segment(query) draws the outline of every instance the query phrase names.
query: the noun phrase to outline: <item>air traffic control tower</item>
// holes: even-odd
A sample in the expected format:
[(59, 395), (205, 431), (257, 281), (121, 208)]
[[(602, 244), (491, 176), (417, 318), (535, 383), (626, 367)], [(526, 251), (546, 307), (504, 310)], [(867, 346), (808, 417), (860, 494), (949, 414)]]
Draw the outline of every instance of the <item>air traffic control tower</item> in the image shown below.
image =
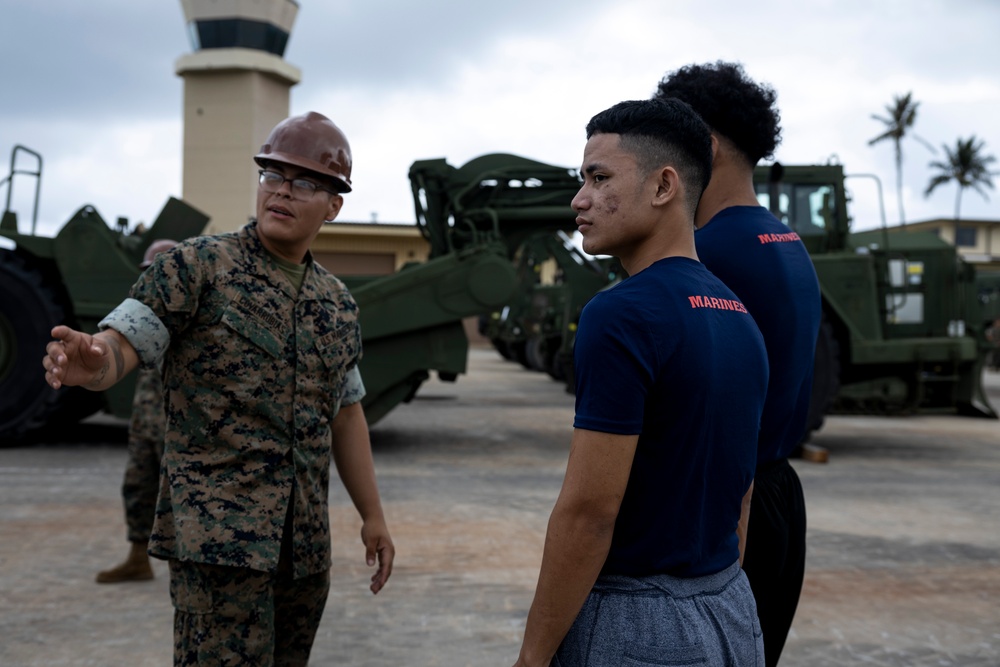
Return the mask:
[(298, 9), (298, 3), (293, 0), (181, 0), (194, 52), (181, 56), (175, 63), (175, 72), (184, 79), (183, 119), (182, 198), (211, 217), (206, 234), (237, 230), (255, 213), (257, 167), (252, 160), (272, 127), (290, 114), (290, 88), (301, 80), (301, 71), (284, 60), (283, 56)]

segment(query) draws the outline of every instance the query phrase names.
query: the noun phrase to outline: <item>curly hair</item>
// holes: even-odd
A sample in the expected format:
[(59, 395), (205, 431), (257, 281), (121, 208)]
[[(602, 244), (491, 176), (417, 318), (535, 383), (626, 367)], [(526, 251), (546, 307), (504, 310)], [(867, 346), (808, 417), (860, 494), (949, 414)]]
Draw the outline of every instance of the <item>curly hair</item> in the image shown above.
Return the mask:
[(689, 104), (715, 132), (732, 142), (753, 167), (761, 160), (772, 156), (781, 139), (780, 114), (775, 105), (777, 94), (771, 86), (755, 82), (747, 76), (741, 64), (719, 61), (713, 64), (688, 65), (664, 76), (659, 83), (654, 98), (678, 98)]

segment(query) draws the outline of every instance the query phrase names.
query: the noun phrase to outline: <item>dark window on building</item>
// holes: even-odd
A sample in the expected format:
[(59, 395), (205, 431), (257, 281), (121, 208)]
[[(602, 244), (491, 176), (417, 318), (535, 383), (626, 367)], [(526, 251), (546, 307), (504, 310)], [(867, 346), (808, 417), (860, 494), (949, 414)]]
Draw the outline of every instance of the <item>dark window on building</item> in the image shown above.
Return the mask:
[(955, 235), (955, 245), (959, 247), (973, 247), (977, 245), (977, 229), (974, 227), (960, 227), (962, 226), (956, 228)]
[(275, 55), (282, 56), (287, 45), (289, 34), (272, 24), (244, 19), (220, 19), (216, 20), (196, 20), (196, 30), (192, 31), (195, 50), (203, 49), (240, 47), (264, 51)]

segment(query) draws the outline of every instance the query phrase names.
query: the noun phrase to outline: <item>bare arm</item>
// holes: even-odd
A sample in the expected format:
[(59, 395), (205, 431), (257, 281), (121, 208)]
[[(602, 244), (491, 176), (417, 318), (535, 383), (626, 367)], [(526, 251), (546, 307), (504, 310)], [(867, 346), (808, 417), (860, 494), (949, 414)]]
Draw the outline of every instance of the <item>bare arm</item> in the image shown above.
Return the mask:
[(528, 617), (522, 648), (516, 667), (547, 666), (582, 607), (602, 568), (610, 548), (615, 522), (628, 481), (638, 436), (623, 436), (575, 429), (564, 482), (549, 521), (539, 579)]
[(742, 567), (744, 557), (748, 527), (752, 495), (754, 487), (754, 483), (752, 479), (750, 485), (742, 500), (740, 516), (737, 527), (737, 532), (739, 543), (739, 563)]
[(341, 407), (332, 424), (333, 446), (333, 458), (339, 475), (363, 522), (361, 537), (366, 549), (366, 560), (369, 566), (375, 565), (377, 559), (379, 566), (372, 578), (371, 589), (373, 593), (378, 593), (391, 575), (395, 553), (395, 549), (387, 528), (375, 476), (368, 429), (361, 402)]
[(55, 340), (48, 343), (42, 364), (45, 369), (46, 382), (55, 389), (65, 386), (80, 386), (93, 391), (102, 391), (111, 387), (139, 365), (139, 360), (136, 351), (126, 338), (115, 330), (110, 329), (91, 335), (62, 326), (56, 326), (50, 333)]

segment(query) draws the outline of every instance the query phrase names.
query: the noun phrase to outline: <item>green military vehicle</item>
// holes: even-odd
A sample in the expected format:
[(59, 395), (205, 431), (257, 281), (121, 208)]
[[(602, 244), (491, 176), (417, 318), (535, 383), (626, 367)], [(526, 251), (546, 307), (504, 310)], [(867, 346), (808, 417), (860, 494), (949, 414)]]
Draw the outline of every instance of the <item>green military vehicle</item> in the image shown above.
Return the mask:
[(818, 428), (825, 412), (900, 413), (923, 411), (951, 411), (959, 414), (997, 417), (982, 388), (982, 368), (987, 348), (981, 303), (977, 297), (975, 268), (960, 258), (954, 248), (931, 233), (898, 231), (890, 233), (884, 228), (851, 233), (844, 171), (841, 165), (759, 167), (754, 174), (759, 200), (801, 237), (812, 257), (821, 286), (824, 320), (817, 346), (816, 373), (810, 428)]
[(493, 154), (478, 157), (457, 168), (440, 159), (414, 161), (409, 172), (417, 225), (430, 247), (428, 261), (405, 266), (393, 275), (361, 279), (344, 277), (359, 305), (364, 351), (360, 367), (367, 391), (364, 404), (369, 423), (374, 424), (399, 403), (409, 401), (433, 370), (441, 380), (452, 381), (467, 369), (468, 341), (462, 319), (488, 314), (509, 301), (518, 280), (512, 259), (523, 242), (541, 231), (573, 227), (573, 211), (561, 197), (569, 183), (576, 183), (575, 172), (511, 155)]
[[(147, 248), (156, 239), (180, 240), (201, 233), (209, 218), (178, 199), (169, 199), (153, 224), (143, 233), (128, 233), (128, 221), (119, 217), (116, 230), (111, 228), (92, 205), (82, 206), (52, 239), (35, 234), (42, 167), (41, 155), (23, 146), (13, 147), (9, 174), (0, 184), (7, 187), (6, 203), (0, 225), (0, 236), (7, 238), (12, 248), (0, 247), (0, 444), (11, 444), (21, 435), (54, 423), (64, 427), (101, 410), (124, 417), (130, 414), (135, 378), (133, 374), (106, 392), (95, 393), (79, 388), (51, 389), (45, 382), (41, 362), (53, 326), (63, 323), (84, 331), (95, 332), (100, 319), (121, 302), (141, 271), (139, 267)], [(22, 231), (16, 212), (11, 209), (15, 175), (34, 178), (34, 204), (29, 231)], [(32, 168), (19, 168), (26, 160), (33, 163)]]
[[(572, 246), (566, 233), (575, 229), (575, 214), (563, 194), (578, 187), (576, 171), (508, 154), (489, 154), (477, 158), (456, 169), (443, 159), (417, 161), (410, 172), (418, 223), (431, 246), (431, 258), (477, 245), (484, 238), (494, 238), (505, 247), (505, 255), (515, 270), (518, 295), (531, 288), (537, 297), (533, 302), (506, 300), (480, 316), (480, 333), (490, 339), (504, 357), (519, 360), (525, 366), (544, 369), (559, 378), (560, 374), (551, 335), (559, 336), (552, 326), (563, 318), (537, 296), (548, 289), (564, 296), (569, 275), (600, 272), (600, 266)], [(555, 258), (553, 275), (543, 275), (547, 260)], [(559, 309), (570, 306), (574, 298), (559, 302)], [(571, 284), (580, 285), (579, 277)]]
[[(580, 183), (576, 171), (512, 155), (496, 154), (481, 156), (456, 169), (443, 159), (416, 161), (409, 170), (418, 226), (431, 247), (429, 261), (408, 266), (393, 275), (347, 281), (360, 307), (365, 354), (361, 367), (368, 392), (364, 404), (370, 423), (376, 423), (395, 406), (411, 399), (432, 371), (449, 381), (466, 370), (468, 344), (462, 323), (465, 317), (490, 315), (519, 300), (527, 364), (572, 382), (571, 347), (576, 318), (588, 297), (618, 276), (612, 264), (590, 262), (566, 241), (576, 217), (569, 204)], [(813, 257), (822, 288), (825, 321), (817, 349), (812, 428), (817, 428), (828, 410), (878, 412), (938, 409), (997, 417), (981, 390), (981, 367), (990, 346), (985, 338), (987, 301), (977, 292), (975, 271), (958, 258), (953, 248), (929, 234), (850, 233), (842, 167), (832, 165), (759, 169), (756, 177), (761, 200), (800, 234)], [(157, 238), (182, 239), (201, 232), (208, 218), (181, 201), (170, 199), (149, 231), (129, 234), (122, 218), (114, 231), (91, 206), (83, 206), (53, 239), (37, 236), (34, 213), (30, 234), (21, 231), (10, 201), (15, 174), (35, 177), (35, 215), (41, 176), (41, 157), (20, 145), (12, 153), (10, 175), (0, 183), (9, 189), (0, 232), (14, 248), (0, 248), (0, 444), (51, 423), (70, 424), (101, 409), (123, 418), (131, 412), (131, 379), (100, 395), (76, 389), (51, 390), (43, 381), (39, 363), (52, 326), (60, 322), (91, 332), (101, 317), (121, 301), (139, 274), (138, 265), (146, 248)], [(522, 276), (520, 296), (514, 296), (519, 283), (515, 263), (532, 253), (531, 272), (539, 261), (554, 260), (562, 277), (550, 285)], [(17, 169), (19, 154), (37, 157), (36, 170)]]
[(564, 342), (572, 338), (566, 327), (576, 321), (582, 308), (591, 297), (615, 278), (617, 262), (609, 258), (592, 258), (575, 246), (570, 237), (561, 229), (554, 232), (544, 231), (528, 238), (516, 252), (514, 260), (519, 279), (516, 298), (499, 310), (482, 317), (480, 323), (480, 333), (486, 337), (504, 358), (518, 361), (526, 368), (547, 373), (556, 380), (566, 380), (568, 371), (566, 364), (569, 360), (563, 352)]

